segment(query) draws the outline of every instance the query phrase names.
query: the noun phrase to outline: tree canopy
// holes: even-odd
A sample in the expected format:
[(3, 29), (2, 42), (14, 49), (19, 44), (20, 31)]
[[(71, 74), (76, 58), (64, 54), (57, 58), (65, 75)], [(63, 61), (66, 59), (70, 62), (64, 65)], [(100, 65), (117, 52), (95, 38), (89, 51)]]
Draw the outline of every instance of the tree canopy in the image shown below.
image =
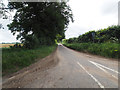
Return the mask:
[[(97, 30), (99, 31), (92, 30), (94, 31), (85, 32), (87, 33), (83, 34), (76, 38), (72, 38), (65, 40), (64, 41), (68, 43), (86, 43), (90, 42), (93, 43), (91, 42), (98, 43), (103, 43), (107, 42), (116, 43), (120, 43), (120, 26), (118, 25), (116, 26), (109, 26), (108, 28)], [(94, 38), (92, 34), (92, 33), (94, 33)]]
[(41, 45), (50, 45), (55, 43), (55, 39), (59, 38), (57, 36), (57, 35), (61, 35), (63, 39), (65, 37), (64, 32), (65, 32), (70, 21), (72, 21), (73, 23), (72, 12), (69, 6), (66, 2), (31, 2), (10, 2), (8, 6), (10, 8), (16, 9), (17, 10), (12, 23), (8, 25), (9, 29), (13, 35), (17, 33), (18, 33), (17, 38), (18, 39), (23, 43), (26, 48), (30, 48), (35, 47)]

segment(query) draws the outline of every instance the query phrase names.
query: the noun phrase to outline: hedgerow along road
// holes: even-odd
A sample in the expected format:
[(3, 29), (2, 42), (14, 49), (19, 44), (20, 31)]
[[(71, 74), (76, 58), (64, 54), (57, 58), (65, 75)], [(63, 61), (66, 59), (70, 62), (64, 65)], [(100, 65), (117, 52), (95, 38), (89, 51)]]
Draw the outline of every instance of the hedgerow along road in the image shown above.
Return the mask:
[[(52, 55), (53, 56), (49, 57), (42, 61), (42, 62), (46, 62), (50, 60), (49, 59), (51, 60), (52, 64), (56, 64), (50, 66), (46, 64), (41, 64), (41, 61), (37, 62), (36, 64), (29, 67), (28, 67), (22, 71), (21, 71), (15, 75), (14, 75), (6, 79), (4, 84), (3, 82), (3, 89), (4, 87), (11, 88), (9, 87), (16, 88), (118, 88), (118, 75), (120, 74), (118, 71), (118, 61), (113, 59), (109, 59), (102, 57), (94, 55), (87, 54), (85, 53), (81, 53), (70, 49), (66, 47), (61, 44), (59, 44), (56, 50)], [(40, 69), (40, 65), (44, 65), (44, 67), (42, 68), (49, 67), (46, 69)], [(53, 59), (54, 61), (54, 62), (52, 61)]]

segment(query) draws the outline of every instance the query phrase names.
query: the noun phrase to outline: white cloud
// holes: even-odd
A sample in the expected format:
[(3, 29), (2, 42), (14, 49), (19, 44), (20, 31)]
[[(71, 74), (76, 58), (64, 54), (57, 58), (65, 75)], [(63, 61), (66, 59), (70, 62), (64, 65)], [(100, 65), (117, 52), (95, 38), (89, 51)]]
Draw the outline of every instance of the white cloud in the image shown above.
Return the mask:
[(12, 42), (18, 42), (20, 41), (16, 40), (16, 36), (13, 36), (10, 31), (6, 30), (0, 30), (0, 43), (5, 42), (9, 43)]
[[(73, 12), (74, 17), (75, 21), (74, 23), (70, 23), (68, 30), (65, 32), (66, 38), (75, 37), (79, 36), (78, 35), (77, 33), (82, 34), (88, 31), (93, 30), (97, 30), (103, 28), (107, 28), (109, 26), (113, 25), (117, 25), (118, 23), (118, 1), (120, 0), (70, 0), (69, 5), (70, 5)], [(68, 34), (72, 32), (73, 32), (72, 34)]]
[[(91, 30), (97, 30), (103, 28), (107, 28), (109, 26), (113, 25), (117, 25), (118, 23), (118, 1), (120, 0), (69, 0), (69, 4), (73, 12), (75, 22), (74, 23), (70, 23), (68, 30), (65, 32), (66, 38), (75, 37), (79, 36), (79, 35)], [(14, 36), (10, 33), (11, 32), (7, 30), (7, 26), (5, 30), (0, 30), (0, 42), (12, 42), (16, 41), (16, 36)], [(4, 21), (0, 19), (0, 23), (1, 22), (5, 25), (3, 26), (8, 25), (5, 23), (10, 23), (10, 21), (9, 20), (5, 21)], [(5, 3), (7, 3), (7, 0), (5, 0)]]
[[(18, 42), (20, 41), (16, 40), (16, 34), (14, 37), (12, 34), (10, 31), (10, 29), (9, 31), (7, 26), (10, 22), (11, 23), (12, 20), (15, 13), (15, 11), (8, 13), (6, 13), (8, 17), (8, 19), (4, 19), (0, 18), (0, 23), (2, 23), (2, 24), (4, 28), (5, 29), (0, 29), (0, 43), (5, 42), (9, 42), (7, 43), (14, 42)], [(5, 7), (7, 7), (8, 1), (9, 0), (3, 0), (3, 2), (5, 5)]]
[(0, 29), (0, 43), (5, 42), (9, 42), (7, 43), (14, 42), (18, 42), (20, 41), (16, 40), (16, 34), (14, 37), (9, 29), (8, 31), (7, 23), (8, 25), (11, 21), (9, 19), (5, 20), (7, 19), (0, 19), (1, 23), (2, 22), (4, 29)]

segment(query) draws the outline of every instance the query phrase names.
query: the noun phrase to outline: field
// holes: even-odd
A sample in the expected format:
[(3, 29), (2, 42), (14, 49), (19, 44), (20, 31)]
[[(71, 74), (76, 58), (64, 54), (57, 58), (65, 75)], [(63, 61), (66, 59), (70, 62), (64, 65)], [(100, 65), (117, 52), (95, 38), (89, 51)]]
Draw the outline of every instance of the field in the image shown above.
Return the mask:
[(7, 48), (11, 46), (14, 46), (16, 44), (0, 44), (0, 48)]
[(116, 58), (116, 59), (120, 58), (120, 44), (116, 43), (74, 43), (72, 44), (63, 44), (66, 46), (72, 49), (79, 51), (86, 52), (98, 55), (111, 58)]
[(25, 67), (30, 65), (38, 60), (39, 60), (47, 56), (52, 52), (55, 50), (56, 46), (57, 45), (54, 45), (50, 46), (40, 46), (39, 48), (35, 49), (30, 49), (14, 48), (10, 49), (12, 48), (3, 48), (2, 51), (2, 72), (3, 76), (6, 75), (10, 74), (19, 70)]

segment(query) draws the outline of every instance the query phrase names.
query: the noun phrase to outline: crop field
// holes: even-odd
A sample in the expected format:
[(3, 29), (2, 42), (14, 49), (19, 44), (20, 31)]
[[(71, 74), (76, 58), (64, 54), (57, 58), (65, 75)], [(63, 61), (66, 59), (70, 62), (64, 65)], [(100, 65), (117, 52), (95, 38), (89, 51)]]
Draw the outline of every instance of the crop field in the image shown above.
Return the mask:
[(10, 46), (14, 46), (16, 44), (0, 44), (0, 48), (9, 48)]

